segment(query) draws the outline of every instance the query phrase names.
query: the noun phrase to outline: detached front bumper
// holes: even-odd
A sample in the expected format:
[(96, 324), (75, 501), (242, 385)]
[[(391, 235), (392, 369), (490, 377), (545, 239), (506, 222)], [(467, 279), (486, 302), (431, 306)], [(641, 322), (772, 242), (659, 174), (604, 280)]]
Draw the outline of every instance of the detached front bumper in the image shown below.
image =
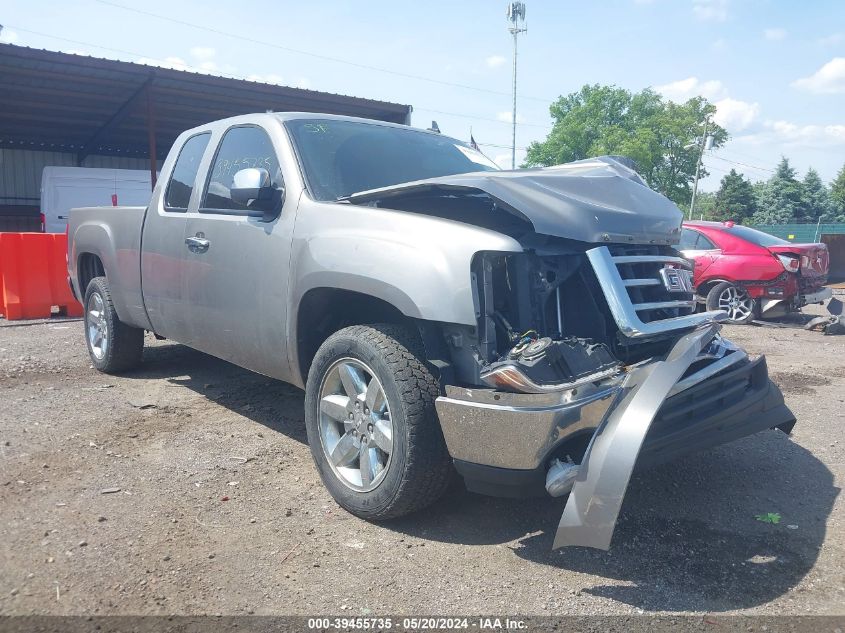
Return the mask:
[(665, 359), (639, 366), (614, 379), (568, 391), (543, 394), (517, 394), (449, 387), (445, 397), (438, 398), (436, 405), (447, 446), (469, 489), (498, 496), (517, 496), (542, 493), (549, 464), (567, 446), (588, 442), (554, 545), (584, 545), (607, 549), (633, 466), (646, 466), (727, 442), (776, 426), (788, 432), (796, 420), (784, 403), (779, 389), (769, 379), (764, 357), (750, 362), (744, 353), (717, 336), (718, 326), (708, 325), (681, 336)]

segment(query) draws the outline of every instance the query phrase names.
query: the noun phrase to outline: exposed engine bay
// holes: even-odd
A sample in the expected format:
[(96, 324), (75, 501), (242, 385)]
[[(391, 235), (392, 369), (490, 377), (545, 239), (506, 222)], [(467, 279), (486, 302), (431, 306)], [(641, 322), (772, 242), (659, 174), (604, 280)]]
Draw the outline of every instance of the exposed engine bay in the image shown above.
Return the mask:
[(538, 393), (563, 389), (617, 374), (622, 367), (665, 353), (678, 330), (693, 325), (677, 323), (676, 331), (631, 338), (619, 329), (618, 318), (609, 305), (589, 254), (600, 245), (607, 247), (613, 267), (619, 257), (618, 275), (630, 282), (623, 283), (624, 300), (637, 308), (633, 321), (659, 321), (691, 314), (695, 309), (689, 276), (672, 244), (679, 239), (677, 207), (648, 187), (636, 173), (616, 157), (601, 157), (547, 169), (465, 174), (425, 180), (353, 194), (348, 202), (440, 217), (512, 236), (525, 248), (523, 253), (478, 252), (472, 263), (472, 292), (478, 326), (475, 330), (447, 333), (459, 383), (524, 393)]
[[(623, 365), (630, 365), (666, 352), (674, 336), (650, 337), (646, 340), (631, 339), (621, 333), (611, 313), (595, 274), (584, 252), (577, 245), (555, 244), (517, 254), (479, 253), (473, 265), (472, 280), (479, 326), (475, 353), (480, 382), (496, 389), (526, 393), (539, 393), (573, 387), (618, 373)], [(628, 264), (622, 273), (639, 285), (630, 285), (631, 300), (638, 305), (659, 306), (662, 302), (676, 306), (650, 308), (648, 318), (659, 319), (672, 318), (691, 311), (684, 303), (692, 302), (692, 292), (685, 287), (682, 292), (670, 292), (660, 278), (665, 264), (650, 257), (677, 256), (671, 247), (610, 245), (610, 252), (647, 261)]]

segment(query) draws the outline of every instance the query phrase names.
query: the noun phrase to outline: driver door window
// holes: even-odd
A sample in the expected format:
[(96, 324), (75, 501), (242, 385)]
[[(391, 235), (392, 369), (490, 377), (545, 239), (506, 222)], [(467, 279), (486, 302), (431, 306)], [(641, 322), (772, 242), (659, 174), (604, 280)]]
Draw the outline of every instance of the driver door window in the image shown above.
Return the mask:
[[(262, 215), (257, 199), (245, 204), (233, 200), (230, 192), (235, 174), (242, 169), (252, 168), (267, 170), (272, 187), (279, 193), (282, 189), (282, 178), (279, 163), (270, 138), (263, 129), (253, 126), (242, 126), (229, 129), (223, 137), (212, 165), (200, 208), (200, 213), (215, 213), (231, 215)], [(280, 195), (273, 203), (279, 205), (281, 201)]]

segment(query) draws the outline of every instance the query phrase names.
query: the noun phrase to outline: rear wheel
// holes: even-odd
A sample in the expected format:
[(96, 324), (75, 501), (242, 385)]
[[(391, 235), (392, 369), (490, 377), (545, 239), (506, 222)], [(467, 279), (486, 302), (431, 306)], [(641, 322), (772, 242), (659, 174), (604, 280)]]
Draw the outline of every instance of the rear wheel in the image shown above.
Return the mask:
[(739, 324), (746, 324), (756, 318), (758, 310), (757, 301), (750, 296), (745, 288), (729, 282), (721, 282), (713, 287), (707, 294), (707, 310), (722, 310), (728, 313), (730, 323)]
[(107, 373), (117, 373), (131, 369), (141, 363), (144, 339), (144, 330), (126, 325), (119, 318), (114, 308), (106, 278), (101, 276), (91, 280), (88, 285), (85, 297), (85, 312), (84, 321), (86, 340), (91, 361), (97, 370)]
[(419, 510), (439, 498), (448, 485), (453, 470), (434, 408), (434, 401), (439, 394), (439, 383), (426, 364), (419, 336), (411, 329), (395, 325), (373, 325), (347, 327), (330, 336), (319, 349), (312, 363), (306, 386), (306, 427), (312, 455), (325, 485), (336, 501), (348, 511), (362, 518), (373, 520), (394, 518)]

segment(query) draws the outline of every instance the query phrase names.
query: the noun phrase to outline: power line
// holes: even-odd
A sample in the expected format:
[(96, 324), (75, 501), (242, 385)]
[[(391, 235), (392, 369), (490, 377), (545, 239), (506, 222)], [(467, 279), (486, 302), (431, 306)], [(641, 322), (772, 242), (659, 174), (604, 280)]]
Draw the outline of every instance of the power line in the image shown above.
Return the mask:
[(764, 163), (768, 160), (742, 152), (738, 152), (733, 146), (729, 147), (723, 147), (719, 149), (723, 152), (726, 151), (733, 155), (734, 155), (741, 159), (750, 161), (755, 162)]
[[(231, 38), (262, 45), (292, 53), (311, 57), (322, 60), (368, 70), (431, 83), (485, 93), (511, 97), (510, 93), (422, 76), (356, 62), (281, 45), (217, 29), (127, 6), (107, 0), (94, 0), (98, 3), (177, 24)], [(524, 99), (539, 101), (548, 104), (553, 103), (552, 99), (520, 95)]]
[(223, 77), (243, 80), (247, 80), (245, 77), (238, 75), (218, 70), (211, 74), (208, 70), (186, 64), (173, 64), (162, 58), (151, 57), (135, 51), (104, 46), (69, 38), (54, 35), (28, 29), (18, 26), (10, 25), (6, 25), (8, 28), (25, 33), (48, 38), (90, 48), (93, 48), (150, 60), (156, 62), (160, 62), (164, 68), (178, 66), (199, 74), (211, 75), (215, 74)]
[[(88, 48), (92, 48), (149, 60), (160, 63), (163, 67), (178, 66), (169, 62), (165, 59), (148, 56), (136, 51), (104, 46), (78, 40), (45, 33), (7, 24), (8, 28), (25, 33), (56, 40)], [(510, 122), (492, 118), (432, 109), (420, 106), (414, 109), (419, 111), (429, 112), (473, 120), (492, 122), (510, 126)], [(253, 81), (244, 76), (226, 72), (216, 69), (213, 74), (207, 70), (186, 63), (177, 65), (195, 73), (218, 76), (246, 81)], [(551, 125), (547, 125), (524, 123), (519, 123), (520, 126), (536, 127), (550, 130)]]
[(771, 169), (748, 164), (738, 161), (733, 160), (719, 156), (715, 155), (711, 155), (711, 159), (712, 158), (751, 169), (772, 173), (775, 173), (776, 170)]
[[(491, 143), (477, 142), (477, 144), (481, 146), (497, 148), (506, 149), (511, 149), (510, 145), (495, 144)], [(527, 151), (527, 147), (517, 147), (516, 149), (520, 151)]]
[[(502, 124), (511, 125), (511, 121), (505, 121), (488, 117), (482, 117), (471, 115), (461, 114), (421, 107), (414, 107), (415, 113), (420, 111), (453, 116), (472, 119), (480, 121), (487, 121)], [(518, 123), (519, 126), (528, 127), (534, 127), (549, 130), (553, 127), (549, 124), (538, 124), (526, 123), (522, 123)]]

